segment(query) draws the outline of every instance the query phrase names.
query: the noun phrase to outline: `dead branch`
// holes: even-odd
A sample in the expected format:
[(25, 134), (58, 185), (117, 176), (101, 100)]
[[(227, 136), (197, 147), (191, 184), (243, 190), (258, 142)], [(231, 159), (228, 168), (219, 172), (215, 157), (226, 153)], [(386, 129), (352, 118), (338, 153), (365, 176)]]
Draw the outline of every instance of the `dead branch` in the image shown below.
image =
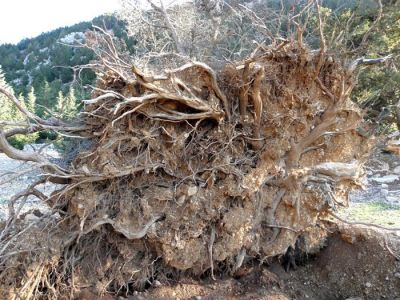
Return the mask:
[[(260, 88), (262, 81), (263, 80), (265, 76), (265, 72), (263, 67), (255, 65), (255, 69), (256, 69), (255, 77), (253, 85), (252, 94), (252, 98), (254, 107), (255, 119), (255, 123), (254, 138), (256, 139), (260, 139), (260, 132), (261, 120), (263, 109), (263, 101), (261, 98)], [(261, 148), (261, 144), (260, 143), (256, 143), (256, 148), (260, 149)]]
[(209, 239), (208, 250), (210, 264), (211, 274), (212, 281), (213, 280), (215, 281), (216, 279), (214, 275), (214, 270), (213, 253), (213, 245), (215, 241), (215, 235), (216, 235), (215, 231), (215, 227), (213, 225), (211, 228), (210, 241)]
[(296, 230), (292, 228), (287, 226), (277, 225), (269, 224), (265, 224), (267, 225), (263, 225), (267, 227), (274, 228), (285, 229), (293, 232), (298, 233), (298, 230)]
[(9, 157), (13, 159), (24, 161), (29, 161), (39, 163), (44, 163), (48, 161), (40, 155), (34, 152), (32, 153), (28, 153), (17, 149), (11, 146), (8, 142), (3, 131), (1, 129), (0, 131), (0, 150), (3, 152)]
[(30, 134), (44, 130), (43, 128), (37, 125), (31, 125), (25, 128), (15, 128), (4, 131), (4, 137), (7, 139), (15, 135), (20, 134), (24, 135), (29, 134)]
[(182, 67), (172, 70), (166, 72), (169, 73), (174, 73), (181, 72), (187, 69), (196, 67), (201, 69), (206, 72), (209, 76), (211, 88), (214, 92), (215, 94), (222, 103), (228, 120), (229, 120), (231, 116), (230, 107), (227, 99), (225, 95), (221, 90), (218, 84), (217, 80), (217, 76), (215, 72), (209, 66), (204, 63), (198, 62), (194, 62), (183, 65)]
[(325, 57), (326, 49), (326, 43), (324, 35), (323, 28), (324, 25), (322, 19), (320, 8), (319, 0), (315, 0), (315, 2), (317, 10), (319, 27), (320, 47), (319, 58), (318, 63), (315, 70), (316, 77), (318, 77), (320, 71)]
[(248, 99), (248, 94), (250, 87), (248, 76), (249, 76), (249, 63), (245, 63), (242, 75), (242, 85), (240, 89), (239, 100), (239, 104), (240, 114), (244, 122), (246, 115), (247, 111)]
[(390, 254), (398, 261), (400, 261), (400, 256), (395, 254), (393, 250), (389, 247), (388, 238), (387, 240), (387, 235), (385, 235), (384, 240), (385, 247)]
[(169, 15), (164, 5), (164, 4), (163, 0), (159, 0), (160, 4), (160, 6), (155, 5), (155, 3), (151, 0), (147, 0), (147, 1), (152, 7), (152, 8), (161, 13), (163, 17), (167, 27), (169, 30), (172, 36), (172, 38), (174, 42), (178, 53), (183, 55), (184, 54), (185, 54), (183, 47), (178, 36), (177, 32), (175, 28), (171, 22)]
[(17, 200), (24, 197), (25, 201), (28, 196), (32, 195), (43, 201), (45, 201), (47, 198), (44, 194), (35, 188), (36, 186), (41, 184), (45, 182), (47, 180), (43, 179), (41, 179), (28, 186), (29, 187), (22, 191), (16, 194), (11, 197), (8, 204), (9, 212), (9, 220), (14, 220), (18, 215), (23, 205), (23, 203), (20, 207), (16, 213), (14, 206)]
[(5, 88), (1, 86), (0, 87), (0, 93), (4, 94), (18, 109), (19, 111), (25, 115), (28, 119), (38, 123), (41, 124), (46, 124), (46, 122), (42, 119), (32, 113), (25, 108), (15, 96), (14, 94)]
[(363, 58), (359, 58), (352, 62), (349, 66), (349, 71), (353, 72), (357, 67), (357, 66), (364, 65), (369, 65), (367, 66), (383, 63), (387, 61), (387, 60), (392, 58), (392, 54), (390, 54), (388, 55), (383, 57), (377, 58), (369, 58), (371, 59)]
[(394, 231), (392, 232), (400, 231), (400, 228), (392, 228), (379, 225), (366, 222), (354, 222), (346, 220), (340, 217), (336, 214), (330, 211), (329, 214), (331, 215), (340, 221), (347, 224), (352, 225), (361, 225), (369, 227), (372, 227), (380, 229), (387, 231)]

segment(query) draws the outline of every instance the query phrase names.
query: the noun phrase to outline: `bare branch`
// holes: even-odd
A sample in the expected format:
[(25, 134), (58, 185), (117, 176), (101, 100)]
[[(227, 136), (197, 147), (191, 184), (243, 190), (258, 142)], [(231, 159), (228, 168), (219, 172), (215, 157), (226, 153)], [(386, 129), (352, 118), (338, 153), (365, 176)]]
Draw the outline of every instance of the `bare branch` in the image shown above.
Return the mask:
[(182, 67), (173, 70), (167, 71), (173, 73), (184, 71), (186, 69), (194, 67), (198, 67), (205, 71), (209, 76), (210, 77), (210, 81), (211, 87), (217, 96), (223, 104), (228, 120), (229, 120), (231, 116), (230, 109), (226, 96), (222, 91), (219, 86), (217, 80), (217, 76), (215, 72), (207, 64), (199, 62), (194, 62), (183, 65)]
[(31, 126), (24, 128), (15, 128), (7, 130), (4, 133), (5, 138), (9, 138), (15, 135), (20, 134), (30, 134), (44, 130), (41, 126), (35, 125), (31, 125)]
[(346, 220), (340, 217), (336, 214), (330, 211), (329, 214), (331, 215), (342, 222), (351, 225), (363, 225), (369, 227), (373, 227), (387, 231), (394, 231), (392, 232), (400, 231), (400, 228), (392, 228), (379, 225), (365, 222), (360, 222), (354, 221), (356, 222)]
[(164, 18), (166, 24), (171, 34), (177, 50), (177, 52), (183, 55), (185, 54), (183, 47), (178, 36), (177, 32), (175, 28), (172, 24), (168, 13), (164, 5), (163, 0), (159, 0), (160, 2), (160, 6), (155, 5), (153, 1), (151, 0), (147, 0), (148, 3), (157, 11), (161, 12)]
[(13, 159), (25, 161), (29, 161), (39, 163), (44, 163), (48, 161), (40, 155), (34, 152), (32, 153), (28, 153), (24, 151), (19, 150), (11, 146), (6, 139), (5, 135), (1, 129), (0, 130), (0, 150), (3, 152), (9, 157)]
[(352, 62), (349, 67), (349, 71), (351, 72), (355, 70), (357, 66), (364, 65), (372, 65), (379, 64), (383, 63), (392, 58), (392, 54), (390, 54), (388, 55), (383, 57), (377, 58), (373, 58), (369, 59), (365, 58), (359, 58)]
[(326, 43), (323, 30), (324, 25), (322, 19), (320, 8), (319, 0), (315, 0), (318, 16), (319, 30), (320, 42), (320, 46), (319, 59), (318, 63), (316, 67), (316, 77), (318, 77), (320, 70), (323, 64), (324, 59), (326, 50)]
[(2, 86), (0, 86), (0, 93), (4, 94), (9, 100), (15, 104), (19, 111), (25, 115), (28, 119), (36, 122), (41, 124), (45, 124), (46, 122), (42, 119), (35, 115), (25, 108), (15, 96), (14, 94), (7, 89)]

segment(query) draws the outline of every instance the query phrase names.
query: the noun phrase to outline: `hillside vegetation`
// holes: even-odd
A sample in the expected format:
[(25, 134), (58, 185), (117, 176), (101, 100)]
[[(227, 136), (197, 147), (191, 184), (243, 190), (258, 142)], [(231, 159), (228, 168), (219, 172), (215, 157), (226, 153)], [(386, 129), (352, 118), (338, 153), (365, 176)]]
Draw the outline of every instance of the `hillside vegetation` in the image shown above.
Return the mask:
[(90, 22), (83, 22), (72, 26), (61, 28), (42, 34), (35, 38), (25, 39), (16, 44), (6, 44), (0, 45), (0, 65), (5, 75), (5, 79), (12, 87), (17, 95), (27, 98), (31, 92), (35, 94), (37, 106), (37, 112), (41, 115), (45, 112), (41, 106), (51, 109), (55, 109), (61, 92), (62, 96), (67, 96), (73, 86), (76, 99), (85, 99), (91, 92), (83, 87), (95, 83), (95, 73), (89, 69), (78, 71), (75, 67), (89, 64), (95, 57), (94, 52), (83, 46), (85, 42), (85, 32), (92, 29), (92, 25), (103, 27), (112, 32), (114, 36), (124, 42), (129, 49), (134, 49), (134, 40), (128, 37), (125, 28), (124, 22), (119, 20), (114, 15), (96, 17)]

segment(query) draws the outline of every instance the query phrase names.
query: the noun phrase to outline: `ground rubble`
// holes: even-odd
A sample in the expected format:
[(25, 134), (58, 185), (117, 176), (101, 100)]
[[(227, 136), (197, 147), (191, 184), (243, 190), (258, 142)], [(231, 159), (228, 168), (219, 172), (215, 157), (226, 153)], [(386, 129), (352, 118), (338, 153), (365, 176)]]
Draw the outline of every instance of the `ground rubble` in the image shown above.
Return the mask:
[(364, 187), (363, 189), (351, 192), (349, 196), (350, 198), (350, 202), (376, 202), (385, 203), (389, 205), (400, 205), (400, 156), (391, 152), (385, 151), (384, 145), (382, 145), (376, 149), (365, 163), (366, 175), (363, 183)]

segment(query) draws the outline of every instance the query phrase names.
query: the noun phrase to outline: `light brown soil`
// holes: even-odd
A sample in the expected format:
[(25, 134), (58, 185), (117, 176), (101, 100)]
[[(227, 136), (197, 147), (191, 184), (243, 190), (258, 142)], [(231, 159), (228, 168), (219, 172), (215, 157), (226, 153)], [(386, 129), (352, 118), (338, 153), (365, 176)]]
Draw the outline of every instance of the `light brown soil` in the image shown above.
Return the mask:
[[(306, 299), (310, 300), (359, 299), (400, 299), (400, 264), (385, 247), (382, 232), (370, 231), (363, 229), (359, 232), (350, 230), (359, 237), (348, 240), (350, 229), (346, 228), (343, 232), (334, 232), (328, 239), (326, 247), (319, 253), (297, 262), (300, 264), (296, 270), (285, 271), (280, 261), (276, 260), (260, 266), (255, 262), (251, 262), (241, 269), (234, 278), (217, 278), (216, 282), (206, 279), (185, 277), (175, 281), (154, 282), (152, 287), (145, 291), (128, 297), (127, 299), (211, 299), (263, 299), (267, 300)], [(390, 249), (396, 253), (400, 253), (400, 235), (392, 234), (389, 238)], [(80, 299), (90, 299), (94, 295), (86, 291), (77, 298)], [(106, 296), (103, 300), (108, 299), (114, 299)]]

